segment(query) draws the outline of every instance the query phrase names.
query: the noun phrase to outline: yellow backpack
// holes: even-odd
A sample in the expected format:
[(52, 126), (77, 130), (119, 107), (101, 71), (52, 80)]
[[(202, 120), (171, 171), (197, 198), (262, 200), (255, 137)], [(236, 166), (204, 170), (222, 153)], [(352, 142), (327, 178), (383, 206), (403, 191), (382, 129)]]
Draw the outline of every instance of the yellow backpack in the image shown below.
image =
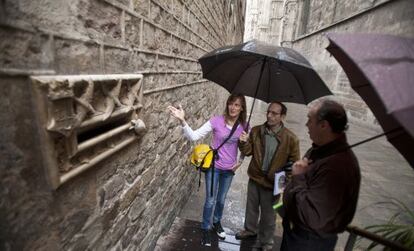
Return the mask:
[(195, 146), (192, 153), (190, 157), (190, 161), (193, 166), (197, 169), (201, 169), (201, 171), (208, 171), (211, 166), (213, 159), (213, 150), (209, 145), (205, 144), (200, 144)]

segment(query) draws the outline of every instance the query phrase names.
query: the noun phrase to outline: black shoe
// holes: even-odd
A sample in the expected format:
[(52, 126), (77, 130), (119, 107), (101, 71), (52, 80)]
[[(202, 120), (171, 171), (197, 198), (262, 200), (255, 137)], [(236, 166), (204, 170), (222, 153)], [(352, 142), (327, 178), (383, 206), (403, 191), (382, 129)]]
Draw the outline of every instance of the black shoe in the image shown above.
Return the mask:
[(205, 246), (209, 246), (210, 248), (211, 244), (211, 240), (209, 230), (206, 230), (202, 229), (202, 232), (201, 245)]
[(254, 238), (258, 235), (256, 234), (246, 230), (243, 230), (241, 231), (237, 233), (236, 232), (235, 239), (240, 240), (244, 240), (252, 238)]
[(213, 223), (213, 229), (217, 234), (219, 238), (224, 239), (226, 238), (226, 234), (223, 228), (222, 227), (220, 222), (216, 222), (218, 223)]

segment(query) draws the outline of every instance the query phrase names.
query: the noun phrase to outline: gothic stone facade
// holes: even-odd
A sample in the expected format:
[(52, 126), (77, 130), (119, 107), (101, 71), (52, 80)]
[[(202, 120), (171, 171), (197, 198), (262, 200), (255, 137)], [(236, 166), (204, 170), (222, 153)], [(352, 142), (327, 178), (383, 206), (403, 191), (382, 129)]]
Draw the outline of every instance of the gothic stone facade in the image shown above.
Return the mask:
[(7, 0), (0, 2), (0, 114), (1, 126), (0, 155), (1, 159), (0, 174), (0, 250), (152, 250), (158, 237), (168, 228), (194, 188), (197, 174), (188, 164), (188, 155), (192, 145), (183, 138), (177, 122), (166, 111), (167, 106), (181, 103), (186, 110), (191, 126), (198, 127), (212, 115), (222, 113), (226, 93), (203, 79), (197, 59), (205, 53), (220, 46), (243, 42), (245, 1), (203, 0), (97, 0), (53, 1)]

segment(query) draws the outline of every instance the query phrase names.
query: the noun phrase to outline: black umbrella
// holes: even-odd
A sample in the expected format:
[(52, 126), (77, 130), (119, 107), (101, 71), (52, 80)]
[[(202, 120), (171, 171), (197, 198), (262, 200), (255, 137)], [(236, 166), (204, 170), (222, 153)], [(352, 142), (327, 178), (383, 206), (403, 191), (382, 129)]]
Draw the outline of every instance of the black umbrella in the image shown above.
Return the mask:
[(212, 81), (222, 86), (231, 93), (237, 93), (257, 98), (266, 102), (276, 101), (306, 104), (321, 96), (332, 95), (330, 91), (308, 61), (299, 53), (293, 49), (270, 45), (259, 41), (253, 40), (245, 43), (233, 46), (228, 46), (220, 48), (208, 53), (199, 59), (201, 65), (204, 78)]
[[(328, 38), (330, 43), (327, 49), (336, 59), (341, 65), (348, 77), (352, 88), (357, 92), (370, 108), (387, 136), (388, 141), (400, 152), (414, 169), (414, 155), (413, 155), (414, 143), (414, 39), (382, 34), (361, 34), (328, 34)], [(381, 134), (372, 138), (375, 138), (384, 134)]]

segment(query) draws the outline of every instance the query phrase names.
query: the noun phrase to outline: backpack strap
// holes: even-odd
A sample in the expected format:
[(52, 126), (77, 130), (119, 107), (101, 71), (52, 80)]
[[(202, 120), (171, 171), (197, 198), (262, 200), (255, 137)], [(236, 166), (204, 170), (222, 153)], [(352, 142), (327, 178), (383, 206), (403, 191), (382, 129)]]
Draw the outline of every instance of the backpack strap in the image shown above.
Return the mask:
[(239, 120), (236, 120), (236, 121), (233, 126), (230, 133), (226, 139), (221, 143), (217, 149), (214, 149), (212, 150), (217, 152), (229, 139), (230, 139), (236, 130), (239, 124)]

